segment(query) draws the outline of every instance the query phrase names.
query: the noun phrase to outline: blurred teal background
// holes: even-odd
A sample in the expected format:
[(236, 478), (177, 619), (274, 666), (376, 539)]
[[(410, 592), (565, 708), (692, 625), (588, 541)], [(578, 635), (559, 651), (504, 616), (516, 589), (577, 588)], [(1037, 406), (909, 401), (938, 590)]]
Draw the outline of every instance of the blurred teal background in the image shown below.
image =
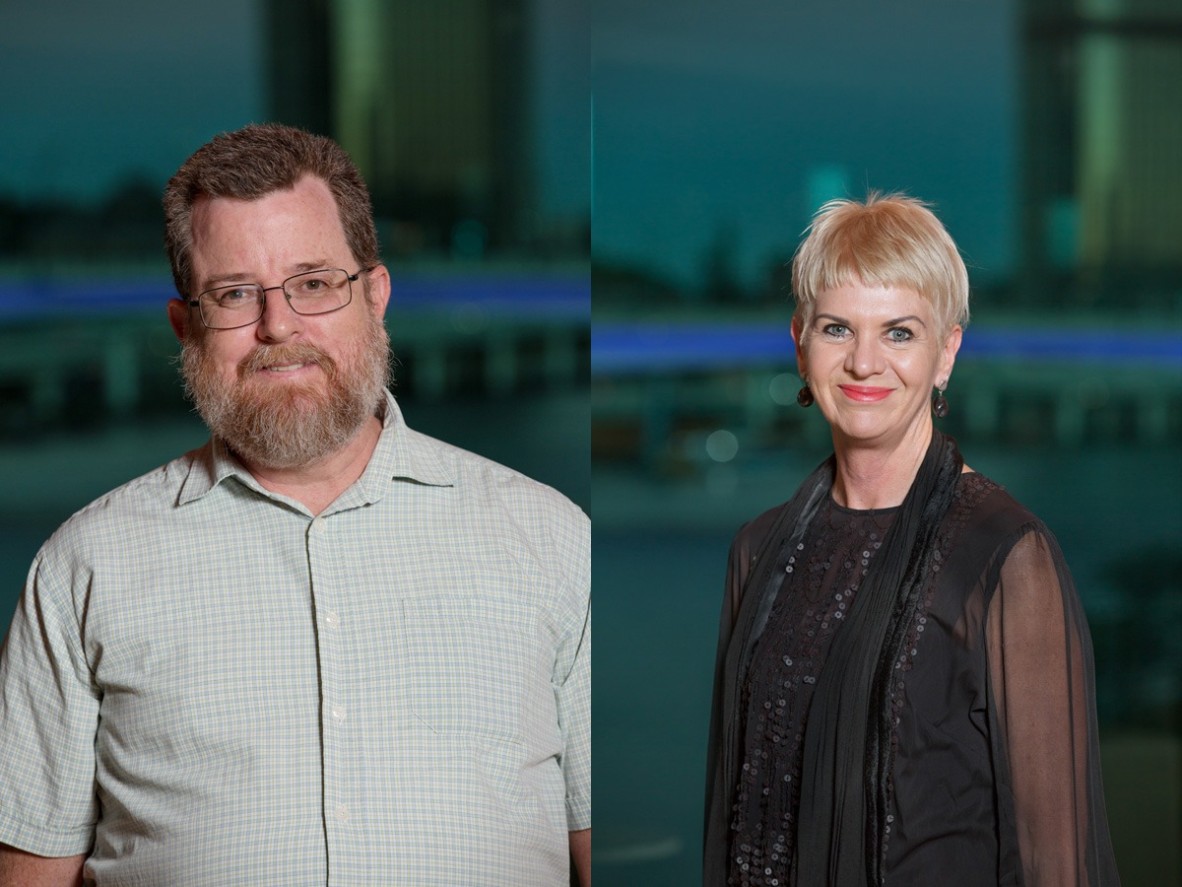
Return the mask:
[(265, 119), (297, 124), (336, 137), (354, 157), (373, 191), (381, 245), (395, 284), (387, 318), (396, 357), (395, 388), (410, 425), (509, 465), (554, 486), (589, 509), (590, 137), (586, 3), (551, 4), (542, 0), (454, 0), (441, 4), (292, 0), (210, 0), (197, 4), (165, 4), (144, 0), (59, 0), (46, 4), (0, 3), (0, 131), (0, 530), (0, 631), (6, 628), (30, 562), (39, 545), (68, 515), (102, 493), (205, 441), (206, 432), (181, 395), (164, 305), (174, 294), (162, 246), (161, 192), (168, 175), (213, 134)]
[(932, 202), (970, 264), (974, 314), (948, 394), (953, 413), (940, 424), (958, 438), (969, 464), (999, 481), (1043, 518), (1059, 538), (1080, 589), (1093, 631), (1109, 818), (1125, 887), (1182, 884), (1182, 283), (1182, 6), (1162, 0), (936, 0), (711, 3), (704, 0), (596, 1), (593, 5), (594, 172), (592, 401), (593, 520), (599, 642), (595, 660), (596, 874), (600, 887), (653, 887), (698, 883), (708, 707), (727, 548), (738, 525), (785, 499), (830, 449), (823, 418), (796, 406), (788, 263), (811, 214), (825, 199), (900, 189)]
[[(786, 264), (811, 213), (825, 198), (899, 188), (932, 201), (969, 261), (975, 312), (950, 390), (950, 429), (970, 460), (1038, 512), (1058, 535), (1085, 600), (1095, 641), (1110, 821), (1126, 886), (1182, 884), (1182, 646), (1182, 105), (1182, 14), (1175, 0), (796, 1), (451, 0), (445, 3), (301, 0), (17, 4), (0, 0), (0, 439), (0, 626), (5, 625), (36, 547), (71, 512), (112, 487), (205, 440), (180, 394), (163, 305), (173, 295), (160, 243), (159, 193), (167, 176), (209, 136), (254, 120), (279, 119), (333, 134), (354, 154), (374, 189), (384, 250), (396, 284), (389, 315), (401, 402), (412, 425), (526, 471), (592, 508), (600, 643), (595, 657), (596, 871), (601, 886), (696, 884), (709, 690), (727, 545), (737, 525), (786, 497), (829, 449), (819, 415), (796, 408)], [(588, 326), (588, 294), (594, 285), (594, 339)]]

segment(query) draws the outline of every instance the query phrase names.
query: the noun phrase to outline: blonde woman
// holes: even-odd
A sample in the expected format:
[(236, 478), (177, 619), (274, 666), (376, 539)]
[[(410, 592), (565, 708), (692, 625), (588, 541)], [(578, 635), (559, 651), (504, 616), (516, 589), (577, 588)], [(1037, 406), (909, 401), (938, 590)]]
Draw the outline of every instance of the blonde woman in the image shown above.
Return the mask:
[(969, 311), (966, 268), (945, 228), (921, 202), (898, 195), (829, 203), (818, 213), (793, 262), (793, 333), (803, 385), (798, 402), (819, 408), (832, 429), (834, 454), (805, 480), (791, 500), (743, 526), (732, 545), (722, 621), (712, 721), (704, 884), (785, 887), (897, 885), (1117, 885), (1104, 808), (1097, 739), (1090, 641), (1085, 618), (1061, 551), (1047, 527), (996, 483), (967, 467), (954, 441), (936, 429)]

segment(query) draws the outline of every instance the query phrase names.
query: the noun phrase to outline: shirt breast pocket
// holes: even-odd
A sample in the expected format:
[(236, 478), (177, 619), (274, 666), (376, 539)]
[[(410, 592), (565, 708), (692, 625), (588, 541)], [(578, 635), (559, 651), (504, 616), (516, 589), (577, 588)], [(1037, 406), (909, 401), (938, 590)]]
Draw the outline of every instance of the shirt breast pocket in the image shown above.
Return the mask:
[(404, 670), (400, 681), (415, 719), (436, 733), (474, 735), (512, 741), (521, 739), (523, 708), (525, 704), (531, 630), (529, 620), (474, 596), (450, 596), (407, 597), (402, 603), (405, 632), (401, 659)]

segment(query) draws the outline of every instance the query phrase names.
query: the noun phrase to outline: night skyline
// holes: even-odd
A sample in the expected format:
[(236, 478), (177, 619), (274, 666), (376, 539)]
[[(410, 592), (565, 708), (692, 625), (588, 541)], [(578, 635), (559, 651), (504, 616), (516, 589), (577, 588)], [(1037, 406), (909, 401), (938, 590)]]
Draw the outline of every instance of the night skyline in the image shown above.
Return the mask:
[[(99, 5), (80, 0), (59, 0), (36, 7), (0, 0), (0, 82), (6, 85), (0, 117), (6, 140), (0, 150), (0, 196), (26, 200), (97, 204), (131, 181), (160, 185), (193, 150), (216, 133), (267, 118), (261, 1), (209, 0), (201, 4), (161, 4), (146, 0), (119, 0)], [(537, 0), (534, 8), (532, 110), (539, 210), (558, 216), (585, 215), (589, 209), (590, 122), (586, 99), (589, 77), (587, 56), (570, 51), (569, 44), (585, 31), (586, 3), (552, 4)]]
[(686, 285), (700, 283), (701, 261), (720, 231), (728, 231), (738, 246), (738, 267), (744, 279), (759, 279), (771, 262), (788, 260), (819, 197), (863, 195), (868, 188), (906, 191), (931, 202), (962, 248), (975, 275), (986, 277), (1012, 271), (1016, 197), (1017, 81), (1016, 10), (1013, 2), (937, 4), (921, 0), (885, 5), (862, 0), (777, 4), (748, 0), (726, 5), (656, 0), (638, 8), (621, 0), (602, 0), (594, 5), (595, 189), (594, 253), (599, 261), (647, 266)]

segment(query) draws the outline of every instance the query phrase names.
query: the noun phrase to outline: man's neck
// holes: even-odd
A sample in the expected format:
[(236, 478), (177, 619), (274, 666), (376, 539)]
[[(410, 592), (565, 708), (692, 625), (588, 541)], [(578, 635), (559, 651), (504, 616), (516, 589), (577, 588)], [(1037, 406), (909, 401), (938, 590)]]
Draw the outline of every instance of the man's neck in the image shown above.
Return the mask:
[(270, 491), (301, 502), (314, 515), (320, 514), (363, 474), (377, 445), (382, 429), (381, 421), (374, 417), (369, 419), (358, 433), (340, 450), (310, 464), (294, 468), (276, 468), (243, 462), (245, 467), (261, 486)]

